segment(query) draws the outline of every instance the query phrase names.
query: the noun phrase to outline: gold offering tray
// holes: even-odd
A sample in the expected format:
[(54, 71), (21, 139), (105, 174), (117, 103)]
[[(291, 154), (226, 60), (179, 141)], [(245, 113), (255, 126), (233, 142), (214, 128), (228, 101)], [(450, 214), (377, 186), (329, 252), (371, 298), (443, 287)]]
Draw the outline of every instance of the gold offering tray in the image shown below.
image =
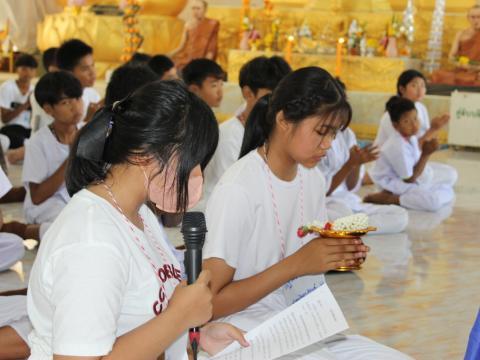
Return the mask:
[(308, 228), (310, 231), (318, 234), (322, 237), (329, 238), (353, 238), (363, 236), (372, 231), (376, 231), (378, 229), (375, 227), (369, 227), (365, 229), (361, 229), (352, 231), (339, 231), (322, 229), (318, 227), (312, 226)]
[[(322, 229), (318, 227), (313, 226), (309, 227), (310, 231), (318, 234), (322, 237), (327, 238), (354, 238), (366, 235), (369, 231), (375, 231), (378, 229), (375, 227), (369, 227), (365, 229), (361, 229), (352, 231), (338, 231)], [(361, 270), (361, 264), (357, 264), (350, 266), (345, 266), (337, 268), (336, 271), (342, 272), (346, 272), (356, 270)]]

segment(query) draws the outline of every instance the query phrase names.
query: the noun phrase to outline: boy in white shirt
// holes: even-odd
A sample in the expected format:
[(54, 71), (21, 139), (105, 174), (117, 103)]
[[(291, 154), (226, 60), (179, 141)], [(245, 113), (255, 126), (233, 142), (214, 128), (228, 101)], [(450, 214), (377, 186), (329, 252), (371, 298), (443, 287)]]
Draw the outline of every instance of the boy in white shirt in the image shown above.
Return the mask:
[(367, 196), (363, 201), (372, 203), (400, 205), (410, 209), (428, 211), (436, 211), (454, 200), (453, 186), (456, 179), (445, 179), (434, 175), (434, 171), (428, 164), (429, 156), (438, 149), (438, 142), (435, 138), (431, 139), (425, 139), (420, 148), (417, 136), (420, 126), (417, 116), (417, 110), (414, 103), (410, 99), (394, 96), (387, 102), (387, 107), (395, 132), (382, 146), (380, 156), (370, 174), (374, 183), (381, 188), (381, 192)]
[[(415, 103), (415, 107), (417, 111), (417, 118), (419, 122), (419, 130), (416, 135), (420, 147), (422, 147), (424, 141), (430, 140), (434, 138), (438, 138), (438, 134), (441, 129), (446, 126), (449, 120), (449, 114), (444, 114), (430, 120), (429, 114), (427, 109), (421, 101), (424, 99), (426, 92), (426, 79), (422, 73), (416, 70), (411, 69), (403, 72), (399, 77), (397, 83), (397, 96), (410, 100)], [(397, 132), (394, 128), (388, 111), (386, 111), (380, 121), (379, 127), (374, 144), (381, 148), (390, 136)], [(458, 177), (457, 171), (451, 166), (436, 162), (430, 162), (430, 166), (435, 174), (435, 178), (441, 178), (446, 182), (450, 182), (455, 183)]]
[(368, 214), (370, 225), (377, 227), (377, 233), (395, 233), (402, 232), (408, 226), (408, 214), (406, 210), (398, 206), (392, 205), (376, 205), (363, 203), (357, 192), (361, 185), (361, 180), (364, 173), (365, 164), (377, 159), (379, 154), (378, 148), (374, 146), (368, 146), (364, 148), (359, 148), (355, 134), (349, 127), (338, 133), (326, 155), (317, 165), (325, 177), (327, 184), (327, 201), (326, 206), (329, 220), (333, 221), (339, 218), (360, 212)]
[(65, 186), (65, 173), (70, 146), (77, 132), (78, 123), (82, 117), (83, 104), (81, 99), (82, 89), (80, 83), (71, 73), (60, 71), (44, 75), (37, 84), (35, 90), (35, 96), (39, 103), (46, 112), (54, 118), (54, 123), (39, 130), (27, 143), (22, 177), (22, 181), (27, 191), (24, 206), (25, 219), (30, 223), (42, 224), (40, 231), (41, 237), (49, 225), (56, 217), (70, 199)]
[(182, 77), (189, 90), (197, 95), (211, 107), (219, 107), (223, 98), (223, 83), (225, 79), (225, 72), (215, 61), (207, 59), (195, 59), (186, 65), (182, 72)]
[[(93, 115), (103, 104), (100, 96), (97, 91), (93, 88), (96, 78), (95, 65), (93, 55), (93, 49), (82, 41), (76, 39), (72, 39), (63, 43), (56, 53), (56, 59), (58, 68), (49, 66), (49, 69), (58, 69), (70, 72), (80, 81), (83, 91), (81, 96), (83, 103), (83, 111), (81, 120), (79, 124), (80, 127), (91, 119)], [(34, 124), (34, 132), (43, 126), (51, 124), (53, 120), (50, 115), (43, 113), (37, 122), (37, 114), (33, 120)], [(14, 163), (23, 159), (25, 155), (25, 148), (20, 148), (10, 152), (7, 155), (10, 163)], [(33, 105), (35, 108), (41, 107)]]
[(30, 136), (30, 126), (31, 108), (29, 100), (29, 96), (33, 90), (32, 80), (36, 75), (36, 71), (38, 64), (34, 57), (27, 54), (22, 54), (15, 62), (15, 67), (18, 77), (16, 80), (11, 79), (4, 82), (0, 87), (0, 102), (1, 118), (3, 125), (0, 133), (7, 136), (10, 140), (10, 148), (14, 149), (23, 146), (23, 141)]
[(96, 77), (95, 63), (93, 53), (93, 48), (82, 41), (77, 39), (72, 39), (63, 43), (58, 50), (57, 55), (57, 64), (59, 69), (71, 72), (80, 82), (83, 92), (82, 98), (83, 102), (83, 111), (81, 120), (83, 124), (90, 121), (96, 111), (104, 104), (98, 92), (93, 87), (95, 83)]
[(204, 171), (204, 176), (205, 188), (202, 203), (205, 204), (218, 181), (228, 168), (239, 159), (244, 133), (245, 124), (250, 113), (259, 98), (272, 92), (283, 77), (290, 73), (291, 69), (288, 63), (281, 57), (275, 56), (268, 58), (263, 56), (252, 59), (242, 66), (239, 75), (239, 83), (245, 103), (241, 110), (230, 119), (222, 123), (219, 127), (219, 142), (217, 148), (213, 157)]

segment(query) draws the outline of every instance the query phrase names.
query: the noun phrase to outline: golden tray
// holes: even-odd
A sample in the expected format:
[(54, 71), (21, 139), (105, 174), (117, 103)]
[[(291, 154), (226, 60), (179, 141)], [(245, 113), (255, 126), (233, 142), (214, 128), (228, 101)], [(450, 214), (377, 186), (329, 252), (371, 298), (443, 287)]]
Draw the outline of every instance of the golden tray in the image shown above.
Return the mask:
[[(319, 234), (322, 238), (354, 238), (366, 235), (367, 233), (372, 231), (376, 231), (378, 229), (375, 227), (369, 227), (365, 229), (358, 230), (352, 231), (340, 231), (328, 230), (313, 226), (309, 227), (309, 231)], [(341, 272), (346, 272), (356, 270), (361, 270), (361, 264), (358, 264), (350, 266), (343, 266), (334, 270)]]

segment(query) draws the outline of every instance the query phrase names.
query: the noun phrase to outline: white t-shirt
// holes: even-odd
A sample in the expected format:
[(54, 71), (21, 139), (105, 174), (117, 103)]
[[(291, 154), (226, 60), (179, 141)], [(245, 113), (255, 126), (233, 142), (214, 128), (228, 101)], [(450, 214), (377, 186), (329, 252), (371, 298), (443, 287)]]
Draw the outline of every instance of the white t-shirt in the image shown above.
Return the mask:
[(36, 100), (34, 92), (33, 91), (30, 97), (30, 101), (32, 109), (32, 113), (31, 126), (33, 132), (38, 131), (42, 127), (50, 125), (54, 121), (53, 117), (46, 113)]
[(203, 198), (207, 201), (217, 183), (225, 172), (233, 163), (237, 161), (239, 157), (244, 134), (244, 126), (237, 117), (234, 117), (220, 124), (219, 129), (219, 140), (217, 148), (211, 160), (207, 166), (204, 172), (205, 185)]
[[(132, 229), (123, 217), (109, 202), (87, 190), (83, 190), (75, 195), (46, 233), (32, 269), (27, 298), (28, 313), (34, 328), (29, 337), (31, 348), (31, 359), (52, 359), (52, 353), (73, 356), (100, 356), (108, 354), (117, 338), (154, 318), (159, 309), (160, 283), (164, 283), (167, 300), (171, 297), (180, 277), (180, 265), (170, 250), (156, 217), (144, 204), (139, 211), (146, 225), (145, 233), (137, 228)], [(166, 351), (166, 360), (187, 360), (186, 348), (187, 338), (185, 333)], [(159, 280), (145, 253), (149, 256), (161, 275)], [(154, 242), (165, 252), (163, 258), (155, 247)], [(143, 253), (135, 239), (134, 234), (145, 249)]]
[(408, 139), (403, 137), (399, 132), (395, 131), (388, 139), (381, 148), (380, 155), (374, 166), (370, 171), (370, 175), (375, 183), (383, 189), (387, 190), (400, 196), (411, 188), (416, 184), (403, 182), (409, 178), (413, 175), (414, 168), (420, 158), (421, 154), (418, 142), (418, 137), (412, 136)]
[[(213, 258), (223, 259), (229, 266), (235, 269), (234, 281), (251, 277), (279, 262), (281, 258), (281, 243), (269, 183), (271, 181), (279, 213), (281, 229), (286, 243), (286, 256), (295, 252), (312, 237), (298, 238), (297, 228), (314, 220), (326, 221), (325, 198), (325, 181), (318, 168), (309, 169), (299, 166), (296, 178), (290, 182), (282, 181), (268, 170), (262, 158), (255, 149), (231, 166), (219, 181), (208, 202), (206, 213), (206, 218), (208, 231), (203, 252), (204, 259)], [(288, 304), (282, 287), (244, 310), (223, 319), (245, 330), (249, 330), (268, 318), (274, 313), (285, 308)], [(323, 283), (324, 279), (323, 274), (316, 277)], [(303, 185), (303, 219), (301, 214)]]
[(59, 188), (53, 196), (37, 206), (32, 203), (28, 183), (41, 183), (51, 176), (62, 164), (68, 158), (69, 152), (69, 145), (59, 143), (47, 125), (33, 135), (25, 145), (25, 155), (22, 174), (22, 182), (26, 188), (27, 192), (24, 203), (24, 207), (25, 217), (30, 221), (35, 221), (43, 212), (48, 211), (49, 203), (54, 202), (62, 202), (66, 204), (70, 198), (66, 188), (65, 183)]
[[(379, 127), (376, 138), (374, 144), (380, 147), (385, 143), (390, 136), (397, 132), (393, 126), (388, 111), (383, 114), (383, 115), (380, 121)], [(417, 134), (416, 133), (417, 138), (421, 138), (430, 128), (430, 121), (428, 111), (424, 105), (420, 102), (416, 102), (415, 106), (417, 110), (417, 116), (420, 123), (420, 128)]]
[[(9, 79), (4, 82), (0, 87), (0, 107), (7, 109), (13, 110), (15, 108), (15, 104), (24, 104), (28, 99), (33, 90), (33, 85), (31, 84), (28, 92), (24, 96), (21, 92), (15, 80), (13, 79)], [(3, 125), (5, 126), (12, 125), (20, 125), (26, 128), (30, 128), (30, 124), (31, 110), (25, 110), (16, 117), (9, 122)]]
[(83, 93), (82, 97), (83, 103), (83, 115), (80, 124), (84, 125), (83, 124), (87, 114), (88, 108), (91, 103), (98, 103), (101, 99), (101, 98), (98, 92), (92, 87), (88, 87), (83, 89)]
[(1, 167), (0, 168), (0, 198), (2, 197), (12, 189), (12, 185), (10, 181)]
[[(326, 156), (318, 163), (318, 167), (325, 177), (326, 181), (326, 188), (330, 190), (331, 183), (333, 178), (349, 159), (350, 157), (350, 149), (357, 144), (357, 140), (353, 131), (349, 127), (343, 131), (338, 132), (336, 137), (332, 143), (330, 148), (327, 152)], [(344, 180), (334, 191), (332, 195), (343, 192), (350, 192)], [(351, 191), (356, 191), (361, 185), (361, 180), (362, 176), (359, 176), (359, 180), (357, 186)], [(363, 165), (361, 171), (363, 173)]]

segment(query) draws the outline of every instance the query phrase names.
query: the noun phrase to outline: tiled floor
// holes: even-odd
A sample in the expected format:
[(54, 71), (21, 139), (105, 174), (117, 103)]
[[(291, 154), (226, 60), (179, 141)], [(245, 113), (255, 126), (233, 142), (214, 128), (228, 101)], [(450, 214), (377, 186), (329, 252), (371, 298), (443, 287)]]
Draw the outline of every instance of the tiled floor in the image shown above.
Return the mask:
[[(435, 154), (435, 159), (453, 165), (459, 172), (459, 181), (456, 187), (457, 199), (453, 208), (446, 208), (435, 214), (410, 211), (410, 224), (407, 233), (387, 236), (368, 236), (365, 240), (373, 249), (362, 270), (352, 273), (336, 273), (327, 275), (328, 282), (349, 321), (352, 333), (359, 333), (396, 348), (419, 360), (458, 359), (463, 358), (469, 332), (480, 305), (480, 152), (456, 152), (450, 150)], [(34, 257), (34, 252), (28, 251), (22, 264), (24, 271), (11, 271), (0, 274), (0, 291), (27, 286), (28, 276)], [(18, 219), (21, 215), (21, 205), (1, 205), (6, 217)], [(176, 244), (181, 238), (175, 228), (169, 232)], [(19, 168), (15, 167), (10, 171), (14, 181), (18, 183)]]

